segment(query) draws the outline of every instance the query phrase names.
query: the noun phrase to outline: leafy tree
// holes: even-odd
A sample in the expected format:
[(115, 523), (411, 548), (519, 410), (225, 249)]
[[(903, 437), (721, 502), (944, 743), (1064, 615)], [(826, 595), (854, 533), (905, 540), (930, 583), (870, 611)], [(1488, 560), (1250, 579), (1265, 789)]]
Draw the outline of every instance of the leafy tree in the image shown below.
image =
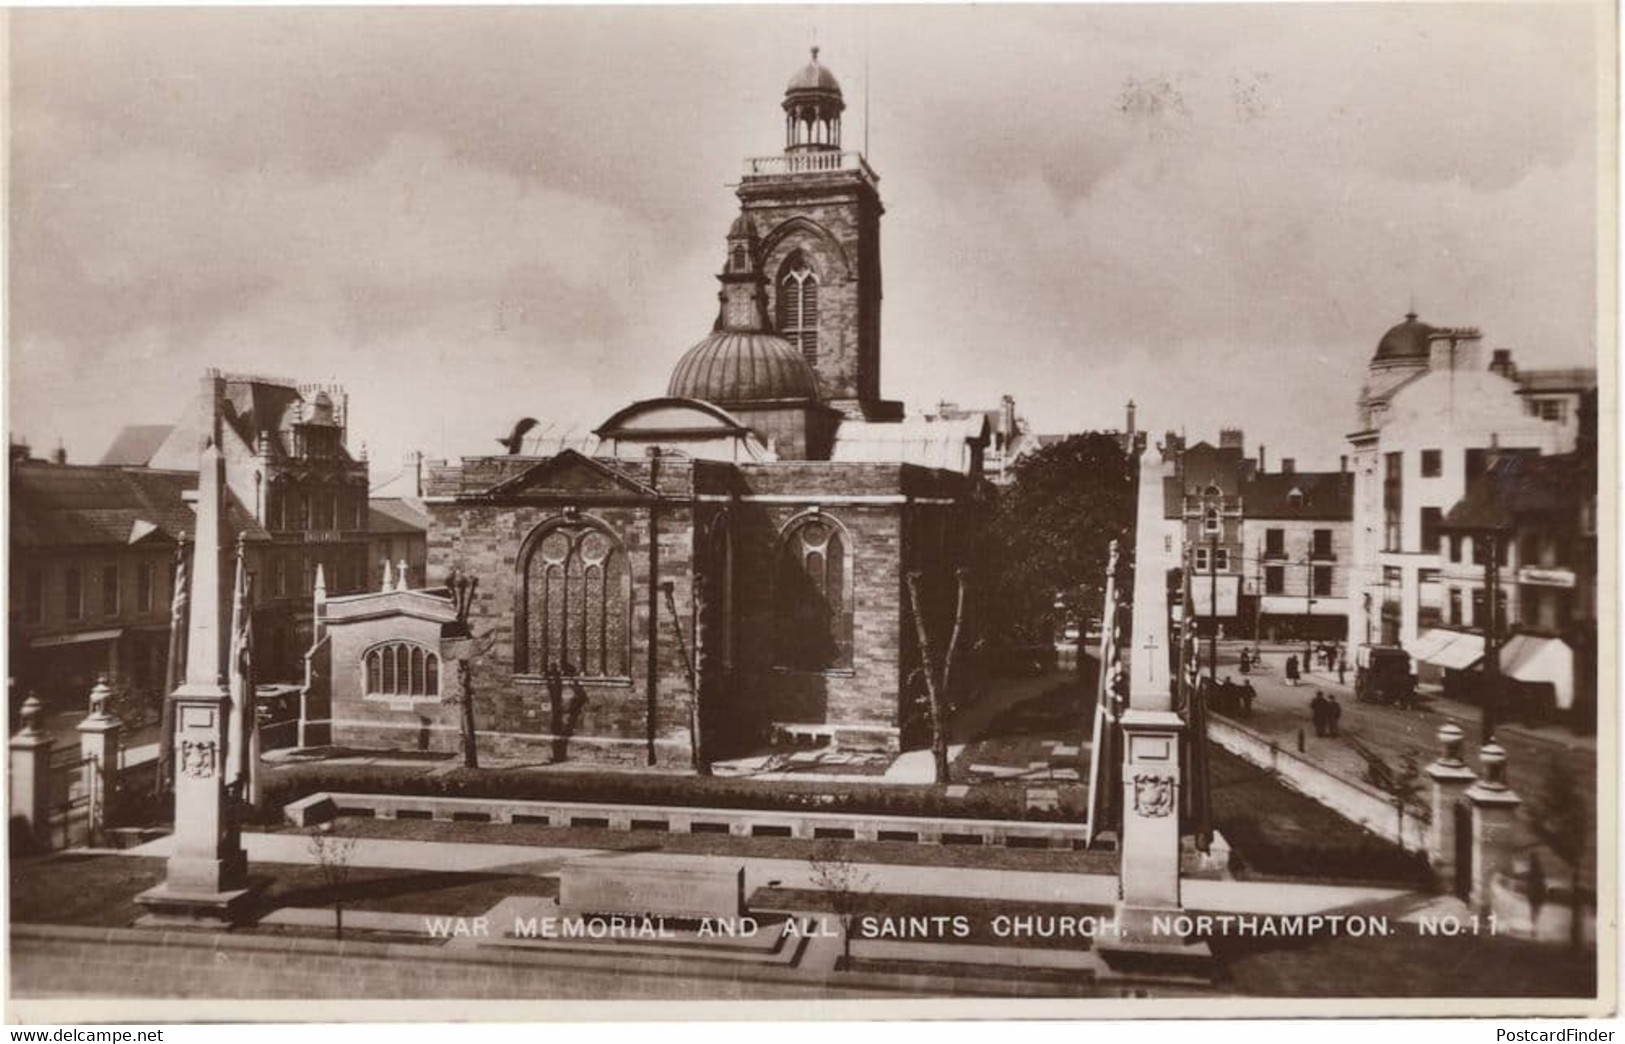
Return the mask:
[(980, 530), (975, 560), (986, 570), (981, 600), (986, 609), (984, 631), (995, 644), (1014, 645), (1046, 644), (1053, 639), (1057, 594), (1075, 616), (1099, 614), (1110, 543), (1115, 538), (1131, 549), (1137, 487), (1133, 460), (1123, 452), (1118, 434), (1091, 432), (1072, 436), (1022, 457), (1015, 466), (1013, 483), (1000, 491)]

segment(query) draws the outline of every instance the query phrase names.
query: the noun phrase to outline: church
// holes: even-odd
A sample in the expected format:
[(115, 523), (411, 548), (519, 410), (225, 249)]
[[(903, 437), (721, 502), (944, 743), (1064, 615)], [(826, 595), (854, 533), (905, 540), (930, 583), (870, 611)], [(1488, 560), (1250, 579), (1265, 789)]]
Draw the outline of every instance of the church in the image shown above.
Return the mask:
[[(843, 92), (815, 50), (784, 92), (782, 154), (748, 159), (737, 192), (741, 210), (727, 231), (714, 328), (685, 352), (675, 351), (665, 396), (629, 403), (584, 435), (557, 436), (558, 424), (516, 423), (502, 453), (427, 464), (423, 499), (431, 518), (426, 585), (320, 599), (308, 715), (329, 722), (332, 742), (368, 748), (455, 750), (459, 742), (459, 683), (467, 679), (482, 754), (639, 766), (685, 767), (780, 745), (827, 744), (847, 749), (896, 751), (929, 744), (929, 717), (909, 581), (914, 575), (929, 642), (946, 648), (966, 540), (983, 493), (982, 458), (991, 434), (984, 414), (958, 420), (912, 418), (881, 394), (881, 204), (877, 177), (861, 153), (842, 149)], [(453, 574), (478, 582), (461, 615), (444, 585)]]

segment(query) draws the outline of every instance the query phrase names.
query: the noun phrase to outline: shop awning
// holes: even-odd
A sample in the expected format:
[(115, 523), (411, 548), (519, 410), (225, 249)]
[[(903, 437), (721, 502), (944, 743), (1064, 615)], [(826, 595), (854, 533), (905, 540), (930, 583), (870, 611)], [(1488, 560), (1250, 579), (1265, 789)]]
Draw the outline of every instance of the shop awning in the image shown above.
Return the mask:
[(1437, 650), (1427, 661), (1445, 669), (1454, 670), (1467, 670), (1482, 660), (1484, 652), (1484, 641), (1481, 635), (1465, 633), (1458, 633), (1453, 636), (1452, 640)]
[(1561, 710), (1571, 710), (1574, 697), (1573, 672), (1574, 651), (1561, 639), (1528, 635), (1515, 635), (1509, 639), (1499, 653), (1502, 673), (1523, 682), (1551, 684), (1554, 689), (1556, 707)]
[(1432, 663), (1434, 655), (1458, 636), (1459, 632), (1435, 628), (1422, 633), (1405, 648), (1416, 661)]
[(38, 649), (115, 640), (122, 636), (123, 629), (116, 628), (67, 634), (36, 637), (30, 641), (30, 647)]

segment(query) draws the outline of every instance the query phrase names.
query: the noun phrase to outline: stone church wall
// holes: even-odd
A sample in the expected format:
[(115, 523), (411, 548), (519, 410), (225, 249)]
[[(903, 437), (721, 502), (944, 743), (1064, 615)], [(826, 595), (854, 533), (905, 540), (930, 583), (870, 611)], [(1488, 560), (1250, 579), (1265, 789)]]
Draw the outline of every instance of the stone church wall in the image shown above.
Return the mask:
[[(519, 592), (518, 555), (527, 535), (538, 525), (562, 516), (561, 505), (431, 505), (430, 574), (441, 578), (454, 569), (479, 578), (480, 585), (469, 619), (476, 638), (491, 637), (492, 647), (474, 662), (472, 677), (477, 722), (483, 747), (499, 755), (535, 754), (540, 761), (550, 760), (558, 748), (571, 760), (628, 765), (647, 764), (649, 723), (650, 517), (646, 507), (595, 506), (585, 498), (578, 503), (581, 514), (604, 523), (619, 539), (631, 570), (630, 675), (628, 680), (581, 680), (587, 699), (579, 724), (567, 742), (556, 749), (553, 702), (538, 665), (534, 674), (515, 675), (515, 606)], [(671, 767), (689, 764), (689, 687), (664, 597), (655, 586), (656, 609), (654, 745), (657, 763)], [(654, 526), (658, 534), (656, 582), (671, 581), (685, 640), (692, 642), (694, 626), (691, 591), (694, 510), (687, 505), (660, 509)]]

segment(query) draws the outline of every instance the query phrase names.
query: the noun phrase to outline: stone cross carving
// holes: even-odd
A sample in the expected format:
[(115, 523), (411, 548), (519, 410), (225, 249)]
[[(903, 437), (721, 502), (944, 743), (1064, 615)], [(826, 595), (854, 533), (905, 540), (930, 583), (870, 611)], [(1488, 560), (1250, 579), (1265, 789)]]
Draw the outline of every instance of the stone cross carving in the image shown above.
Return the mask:
[(1156, 641), (1156, 636), (1154, 633), (1147, 636), (1146, 642), (1142, 647), (1150, 654), (1147, 659), (1147, 680), (1150, 681), (1154, 679), (1154, 668), (1152, 658), (1159, 647)]

